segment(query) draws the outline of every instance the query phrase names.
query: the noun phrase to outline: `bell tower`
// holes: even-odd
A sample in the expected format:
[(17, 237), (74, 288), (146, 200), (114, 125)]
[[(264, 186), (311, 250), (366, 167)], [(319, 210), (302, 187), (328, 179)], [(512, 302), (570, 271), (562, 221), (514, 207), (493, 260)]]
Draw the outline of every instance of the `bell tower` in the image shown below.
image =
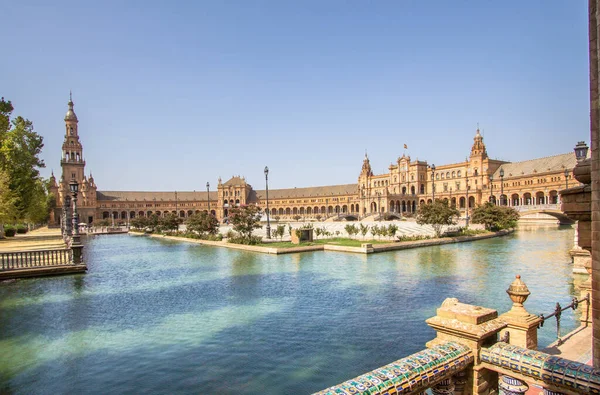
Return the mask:
[(68, 110), (64, 118), (65, 124), (65, 138), (62, 147), (62, 155), (61, 159), (62, 177), (67, 184), (73, 179), (74, 179), (81, 185), (84, 179), (84, 174), (85, 162), (83, 158), (83, 150), (82, 145), (79, 139), (78, 130), (78, 120), (73, 108), (74, 106), (71, 94), (68, 104)]

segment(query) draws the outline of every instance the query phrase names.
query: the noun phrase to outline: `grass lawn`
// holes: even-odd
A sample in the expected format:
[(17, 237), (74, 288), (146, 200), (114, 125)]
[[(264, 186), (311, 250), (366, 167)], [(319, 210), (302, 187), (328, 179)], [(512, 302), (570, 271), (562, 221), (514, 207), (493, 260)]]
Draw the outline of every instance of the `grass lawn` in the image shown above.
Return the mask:
[(364, 243), (379, 244), (392, 243), (392, 240), (367, 240), (344, 238), (331, 238), (329, 239), (319, 239), (312, 242), (305, 242), (298, 245), (292, 243), (288, 241), (284, 242), (262, 243), (257, 245), (262, 247), (285, 248), (298, 247), (329, 244), (345, 246), (352, 247), (360, 247)]

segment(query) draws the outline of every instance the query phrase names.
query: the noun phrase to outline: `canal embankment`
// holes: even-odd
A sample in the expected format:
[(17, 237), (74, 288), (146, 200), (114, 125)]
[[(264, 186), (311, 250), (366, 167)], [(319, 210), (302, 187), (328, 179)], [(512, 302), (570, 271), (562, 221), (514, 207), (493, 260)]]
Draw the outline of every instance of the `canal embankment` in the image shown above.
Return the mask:
[[(401, 241), (375, 244), (367, 242), (363, 243), (359, 246), (346, 246), (326, 243), (326, 242), (304, 246), (300, 245), (292, 247), (274, 247), (245, 245), (230, 243), (226, 240), (220, 241), (213, 241), (176, 236), (172, 236), (157, 234), (149, 234), (150, 237), (186, 242), (210, 246), (221, 247), (252, 252), (271, 254), (285, 254), (318, 251), (326, 251), (365, 254), (370, 254), (384, 252), (458, 243), (468, 242), (504, 236), (514, 232), (514, 229), (492, 232), (488, 232), (480, 234), (450, 237), (435, 238), (411, 241)], [(130, 234), (144, 235), (141, 233), (131, 232)]]

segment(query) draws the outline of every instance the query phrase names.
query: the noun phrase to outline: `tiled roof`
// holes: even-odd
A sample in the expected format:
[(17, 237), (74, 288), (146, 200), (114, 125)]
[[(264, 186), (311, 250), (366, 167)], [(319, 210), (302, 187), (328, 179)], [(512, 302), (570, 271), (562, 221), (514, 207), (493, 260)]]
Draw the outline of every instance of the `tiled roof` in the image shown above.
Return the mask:
[[(345, 184), (343, 185), (320, 186), (316, 187), (295, 188), (283, 189), (269, 189), (269, 200), (275, 199), (309, 197), (321, 197), (356, 194), (358, 193), (357, 184)], [(261, 200), (266, 198), (266, 193), (264, 189), (251, 192), (249, 201)]]
[[(156, 198), (156, 201), (175, 201), (177, 193), (177, 201), (203, 201), (207, 200), (207, 192), (184, 192), (154, 192), (132, 191), (97, 191), (97, 201), (152, 201)], [(216, 191), (210, 191), (210, 198), (212, 201), (216, 201), (218, 196)]]
[(574, 152), (535, 159), (519, 162), (506, 163), (497, 169), (493, 175), (494, 179), (500, 179), (500, 169), (504, 168), (504, 178), (524, 176), (528, 176), (537, 173), (543, 173), (560, 171), (564, 171), (565, 168), (569, 169), (573, 169), (577, 162)]
[(223, 186), (234, 186), (238, 185), (240, 186), (246, 184), (246, 181), (242, 178), (238, 176), (234, 176), (224, 183)]

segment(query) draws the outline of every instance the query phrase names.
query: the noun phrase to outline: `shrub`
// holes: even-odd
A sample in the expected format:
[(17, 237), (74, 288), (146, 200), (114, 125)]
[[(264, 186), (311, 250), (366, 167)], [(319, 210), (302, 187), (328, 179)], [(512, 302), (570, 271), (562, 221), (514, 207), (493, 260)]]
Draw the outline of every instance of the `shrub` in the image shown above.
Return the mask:
[(24, 225), (20, 224), (16, 226), (16, 233), (20, 234), (24, 234), (28, 232), (28, 228)]
[(4, 232), (6, 237), (14, 237), (16, 233), (16, 228), (12, 226), (8, 225), (7, 224), (4, 228)]
[(228, 242), (238, 244), (249, 245), (253, 245), (260, 244), (262, 241), (261, 237), (253, 235), (252, 235), (248, 237), (243, 237), (239, 235), (237, 235), (231, 238), (228, 238)]

